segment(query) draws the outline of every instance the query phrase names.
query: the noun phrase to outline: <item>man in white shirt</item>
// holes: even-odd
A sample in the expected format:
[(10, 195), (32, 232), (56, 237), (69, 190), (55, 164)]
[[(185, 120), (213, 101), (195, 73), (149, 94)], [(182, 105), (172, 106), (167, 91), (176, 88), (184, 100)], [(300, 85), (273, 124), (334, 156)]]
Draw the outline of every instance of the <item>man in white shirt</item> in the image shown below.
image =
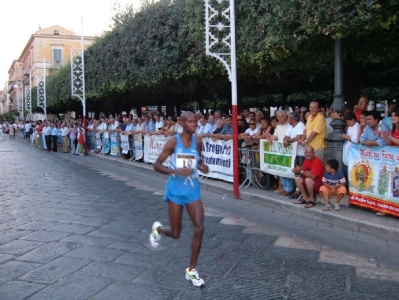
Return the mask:
[(65, 123), (62, 123), (61, 127), (62, 129), (61, 133), (62, 139), (62, 143), (63, 153), (68, 153), (68, 128)]
[(43, 129), (43, 134), (45, 142), (45, 146), (47, 151), (51, 151), (51, 134), (52, 130), (48, 123), (46, 121), (45, 126)]
[(155, 117), (155, 128), (153, 134), (163, 134), (164, 128), (164, 123), (159, 114), (156, 114)]
[[(286, 147), (291, 143), (300, 141), (303, 135), (303, 134), (305, 127), (304, 123), (300, 121), (300, 116), (298, 113), (294, 112), (289, 114), (288, 119), (288, 123), (290, 124), (287, 130), (286, 135), (283, 140), (284, 144), (285, 148)], [(305, 152), (305, 148), (301, 143), (297, 143), (296, 160), (296, 165), (302, 166), (304, 158)]]
[(29, 141), (30, 139), (30, 132), (31, 126), (30, 122), (27, 121), (25, 125), (24, 126), (25, 133), (26, 137), (26, 140)]
[(202, 135), (207, 132), (205, 132), (207, 124), (206, 118), (203, 116), (202, 115), (199, 121), (200, 121), (200, 126), (199, 126), (197, 131), (196, 131), (195, 135), (199, 136), (203, 136)]
[[(278, 122), (278, 125), (277, 125), (273, 135), (269, 138), (269, 144), (271, 144), (274, 140), (278, 140), (279, 142), (283, 142), (284, 138), (286, 135), (288, 128), (290, 125), (287, 121), (287, 117), (284, 110), (279, 110), (276, 114)], [(293, 191), (295, 185), (293, 180), (290, 178), (288, 178), (280, 176), (280, 178), (281, 184), (283, 188), (276, 191), (282, 195), (286, 196), (290, 195)]]

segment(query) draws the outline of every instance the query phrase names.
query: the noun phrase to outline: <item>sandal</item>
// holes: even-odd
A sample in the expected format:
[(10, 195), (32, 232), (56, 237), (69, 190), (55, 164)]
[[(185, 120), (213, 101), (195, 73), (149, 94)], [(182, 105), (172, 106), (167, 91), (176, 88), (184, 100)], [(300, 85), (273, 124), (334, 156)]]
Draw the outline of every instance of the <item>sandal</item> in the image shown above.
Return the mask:
[(316, 202), (308, 201), (306, 205), (305, 204), (305, 208), (308, 208), (306, 209), (311, 208), (315, 206), (316, 206)]
[(308, 202), (306, 200), (302, 199), (298, 199), (298, 200), (293, 203), (296, 204), (308, 204)]

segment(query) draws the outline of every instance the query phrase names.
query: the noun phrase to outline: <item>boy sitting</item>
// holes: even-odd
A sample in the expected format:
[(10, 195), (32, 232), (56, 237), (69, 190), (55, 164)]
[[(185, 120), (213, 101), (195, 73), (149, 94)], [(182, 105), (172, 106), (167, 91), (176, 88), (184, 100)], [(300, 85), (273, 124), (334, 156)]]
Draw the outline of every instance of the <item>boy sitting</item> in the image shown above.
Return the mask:
[(337, 170), (339, 167), (339, 163), (336, 159), (332, 159), (327, 161), (326, 167), (326, 171), (322, 180), (322, 185), (320, 188), (319, 192), (322, 196), (326, 202), (326, 204), (322, 211), (332, 210), (333, 206), (330, 202), (330, 195), (336, 195), (337, 197), (336, 201), (334, 204), (334, 209), (339, 212), (340, 208), (339, 203), (344, 196), (347, 192), (346, 186), (346, 181), (345, 177), (343, 173)]

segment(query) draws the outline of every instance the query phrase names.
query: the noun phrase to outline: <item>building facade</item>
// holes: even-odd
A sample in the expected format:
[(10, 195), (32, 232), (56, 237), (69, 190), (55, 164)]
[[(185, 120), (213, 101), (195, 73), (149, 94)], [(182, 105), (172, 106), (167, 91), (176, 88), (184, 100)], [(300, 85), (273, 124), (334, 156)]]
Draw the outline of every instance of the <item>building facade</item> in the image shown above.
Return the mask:
[[(81, 36), (58, 25), (56, 25), (46, 28), (40, 29), (34, 34), (32, 34), (18, 59), (13, 61), (8, 71), (9, 80), (5, 84), (3, 91), (0, 95), (0, 113), (4, 113), (10, 110), (18, 109), (20, 105), (22, 96), (23, 103), (25, 100), (25, 86), (35, 87), (44, 74), (48, 75), (55, 71), (65, 64), (69, 62), (72, 48), (81, 48)], [(85, 49), (94, 43), (95, 37), (84, 36), (83, 39)]]

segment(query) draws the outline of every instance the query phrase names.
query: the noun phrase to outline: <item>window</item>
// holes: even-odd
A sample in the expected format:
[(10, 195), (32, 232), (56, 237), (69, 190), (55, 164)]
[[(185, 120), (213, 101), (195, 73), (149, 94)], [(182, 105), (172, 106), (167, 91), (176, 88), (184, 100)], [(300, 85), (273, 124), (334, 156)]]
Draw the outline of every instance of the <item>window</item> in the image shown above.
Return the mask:
[(52, 61), (54, 66), (56, 67), (60, 67), (62, 65), (63, 59), (63, 49), (61, 48), (53, 48), (52, 51), (53, 57)]
[(59, 35), (59, 30), (57, 29), (54, 30), (54, 35)]

